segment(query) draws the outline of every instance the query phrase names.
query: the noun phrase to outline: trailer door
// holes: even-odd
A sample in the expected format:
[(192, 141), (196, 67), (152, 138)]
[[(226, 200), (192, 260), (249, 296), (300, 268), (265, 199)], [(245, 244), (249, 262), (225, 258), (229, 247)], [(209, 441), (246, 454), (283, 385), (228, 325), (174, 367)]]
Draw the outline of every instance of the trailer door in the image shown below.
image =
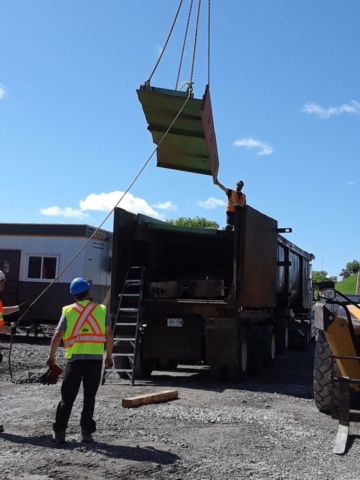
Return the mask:
[(18, 301), (19, 273), (20, 264), (20, 260), (21, 250), (0, 250), (0, 268), (6, 275), (6, 281), (4, 289), (2, 295), (2, 301), (4, 306), (10, 306), (17, 305)]

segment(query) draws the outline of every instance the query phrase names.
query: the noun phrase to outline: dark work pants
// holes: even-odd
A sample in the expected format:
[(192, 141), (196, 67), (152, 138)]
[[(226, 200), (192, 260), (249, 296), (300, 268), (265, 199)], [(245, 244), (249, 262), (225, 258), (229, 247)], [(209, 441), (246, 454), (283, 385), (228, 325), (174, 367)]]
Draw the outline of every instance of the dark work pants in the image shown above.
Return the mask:
[(227, 226), (226, 224), (225, 230), (230, 231), (231, 231), (234, 229), (235, 221), (235, 212), (227, 212), (226, 215), (226, 220)]
[(61, 393), (62, 397), (60, 402), (57, 407), (56, 418), (53, 428), (55, 432), (66, 431), (74, 402), (76, 398), (80, 387), (81, 381), (83, 381), (83, 389), (84, 395), (83, 408), (81, 416), (80, 425), (89, 433), (94, 433), (96, 430), (96, 423), (93, 419), (93, 415), (94, 411), (96, 394), (101, 380), (102, 364), (102, 360), (77, 360), (67, 363), (65, 374), (61, 389)]

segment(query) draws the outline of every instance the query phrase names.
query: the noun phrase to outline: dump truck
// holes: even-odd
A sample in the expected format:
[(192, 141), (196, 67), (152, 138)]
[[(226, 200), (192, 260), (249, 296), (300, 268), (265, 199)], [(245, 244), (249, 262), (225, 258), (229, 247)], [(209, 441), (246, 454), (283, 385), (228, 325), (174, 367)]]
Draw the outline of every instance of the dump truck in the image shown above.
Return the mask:
[[(291, 229), (279, 229), (277, 221), (248, 206), (236, 208), (234, 231), (181, 227), (139, 214), (134, 214), (117, 207), (114, 212), (111, 302), (110, 311), (117, 326), (121, 311), (138, 311), (138, 324), (136, 366), (138, 374), (148, 378), (157, 364), (175, 369), (179, 362), (209, 365), (212, 377), (216, 380), (243, 381), (248, 372), (255, 373), (273, 365), (276, 354), (286, 354), (291, 339), (301, 348), (309, 348), (311, 337), (312, 291), (311, 262), (314, 256), (296, 246), (280, 234)], [(130, 352), (120, 340), (130, 336), (130, 323), (126, 321), (120, 333), (114, 329), (115, 337), (114, 352), (121, 353), (114, 359), (119, 375), (130, 366)], [(138, 267), (143, 271), (141, 294), (124, 294), (126, 285), (131, 284), (128, 273)], [(138, 302), (139, 309), (124, 306), (124, 301), (134, 299)]]

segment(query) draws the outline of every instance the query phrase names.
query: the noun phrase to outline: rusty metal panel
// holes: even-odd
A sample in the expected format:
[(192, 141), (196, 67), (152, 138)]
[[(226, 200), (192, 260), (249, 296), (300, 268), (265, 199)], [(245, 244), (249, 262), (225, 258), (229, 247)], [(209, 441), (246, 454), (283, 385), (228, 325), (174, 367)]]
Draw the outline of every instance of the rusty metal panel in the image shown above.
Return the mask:
[(216, 138), (215, 129), (212, 111), (211, 100), (209, 87), (207, 84), (203, 100), (203, 106), (201, 114), (206, 143), (209, 156), (211, 170), (214, 182), (216, 181), (218, 173), (219, 167), (219, 163), (217, 145)]
[(240, 237), (240, 246), (239, 277), (239, 297), (243, 308), (276, 308), (277, 274), (277, 239), (278, 235), (277, 230), (278, 225), (277, 221), (263, 214), (248, 205), (238, 209), (240, 217), (240, 231), (236, 232)]
[(191, 297), (199, 298), (204, 297), (210, 299), (215, 297), (219, 297), (224, 296), (224, 280), (218, 279), (216, 280), (191, 281), (188, 288)]
[(181, 282), (173, 281), (166, 282), (150, 282), (150, 290), (149, 294), (151, 298), (180, 298), (183, 288)]
[[(172, 127), (161, 143), (157, 152), (157, 165), (161, 167), (203, 174), (212, 175), (215, 180), (218, 169), (218, 157), (209, 90), (207, 86), (203, 99), (190, 98)], [(186, 101), (188, 94), (174, 90), (162, 89), (149, 86), (142, 86), (137, 92), (139, 100), (142, 106), (148, 125), (148, 130), (152, 133), (153, 142), (158, 145), (163, 136)]]

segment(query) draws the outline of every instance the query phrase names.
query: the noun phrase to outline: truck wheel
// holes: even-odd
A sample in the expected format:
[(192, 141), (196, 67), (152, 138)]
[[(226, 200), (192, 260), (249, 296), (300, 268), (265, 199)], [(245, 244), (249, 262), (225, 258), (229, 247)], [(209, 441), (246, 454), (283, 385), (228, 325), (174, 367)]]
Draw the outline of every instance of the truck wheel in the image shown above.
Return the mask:
[(263, 330), (264, 347), (263, 350), (263, 365), (265, 368), (269, 368), (273, 366), (275, 360), (276, 354), (276, 339), (275, 330), (272, 325), (265, 325), (262, 330)]
[[(331, 412), (332, 406), (332, 383), (330, 378), (332, 361), (331, 358), (331, 352), (330, 347), (326, 339), (324, 332), (319, 330), (315, 351), (313, 378), (313, 384), (315, 404), (319, 411), (324, 412)], [(336, 405), (338, 402), (338, 388), (337, 384), (334, 384), (334, 401)], [(340, 371), (335, 361), (334, 368), (334, 375), (339, 377)]]
[[(129, 357), (123, 357), (115, 356), (114, 359), (114, 365), (115, 369), (131, 369)], [(117, 373), (121, 379), (129, 379), (130, 377), (124, 372), (117, 372)]]
[(280, 355), (284, 355), (288, 352), (289, 335), (288, 322), (286, 317), (280, 317), (276, 319), (276, 353)]
[(228, 365), (227, 369), (229, 380), (236, 383), (244, 381), (247, 375), (248, 365), (248, 357), (249, 353), (247, 332), (245, 328), (239, 328), (238, 335), (238, 340), (237, 344), (238, 352), (238, 365)]
[(151, 375), (154, 369), (155, 361), (154, 359), (145, 359), (143, 355), (143, 347), (142, 338), (139, 343), (137, 354), (135, 369), (135, 377), (138, 378), (149, 378)]
[(227, 376), (226, 367), (212, 362), (210, 364), (210, 369), (211, 379), (214, 381), (218, 382), (222, 382), (227, 380)]
[(173, 359), (159, 359), (160, 368), (163, 370), (172, 371), (176, 370), (178, 366), (178, 361)]
[(309, 322), (306, 322), (302, 325), (304, 325), (303, 330), (305, 331), (305, 335), (300, 345), (300, 349), (304, 351), (306, 351), (310, 348), (311, 344), (311, 327)]
[(248, 370), (250, 374), (258, 374), (261, 372), (263, 365), (263, 339), (262, 328), (259, 326), (254, 326), (250, 328), (249, 335), (249, 361)]
[[(128, 357), (124, 357), (117, 356), (113, 357), (114, 365), (115, 369), (129, 369), (131, 368), (130, 363), (130, 361)], [(124, 351), (120, 346), (120, 342), (115, 342), (113, 348), (113, 352), (114, 354), (119, 353), (124, 353)], [(118, 376), (122, 379), (129, 379), (128, 375), (124, 372), (117, 372)]]

